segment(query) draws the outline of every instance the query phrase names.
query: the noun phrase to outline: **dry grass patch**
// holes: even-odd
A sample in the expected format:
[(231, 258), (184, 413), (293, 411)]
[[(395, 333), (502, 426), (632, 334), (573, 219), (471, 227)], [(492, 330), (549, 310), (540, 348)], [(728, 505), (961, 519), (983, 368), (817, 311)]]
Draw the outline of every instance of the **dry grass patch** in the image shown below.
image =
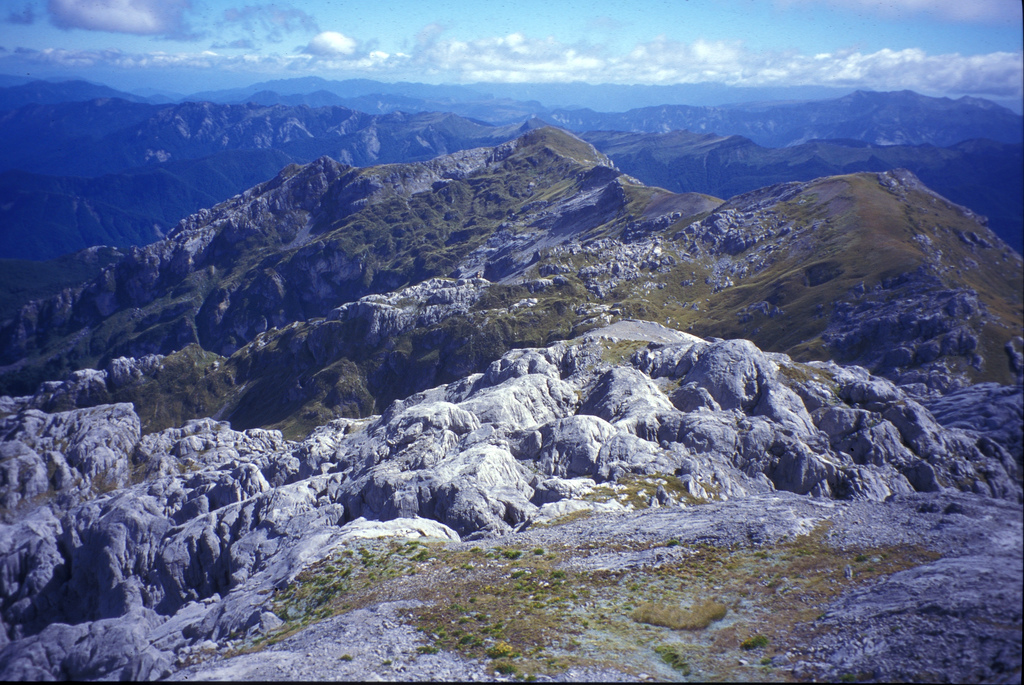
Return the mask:
[(595, 512), (591, 509), (582, 509), (573, 511), (553, 519), (547, 523), (542, 522), (533, 524), (533, 527), (540, 528), (557, 526), (592, 517)]
[(677, 606), (660, 603), (646, 602), (640, 605), (632, 614), (633, 621), (666, 627), (676, 630), (700, 630), (706, 628), (713, 622), (724, 618), (728, 610), (726, 605), (713, 600), (709, 600), (687, 609)]
[[(661, 473), (655, 473), (647, 475), (632, 474), (622, 477), (614, 483), (604, 483), (593, 488), (590, 493), (584, 496), (584, 500), (602, 503), (614, 500), (638, 510), (649, 508), (651, 498), (656, 496), (659, 486), (663, 488), (673, 499), (681, 501), (688, 505), (703, 504), (708, 501), (693, 496), (679, 478), (673, 475)], [(700, 486), (714, 499), (718, 499), (718, 488), (715, 484), (699, 482)]]

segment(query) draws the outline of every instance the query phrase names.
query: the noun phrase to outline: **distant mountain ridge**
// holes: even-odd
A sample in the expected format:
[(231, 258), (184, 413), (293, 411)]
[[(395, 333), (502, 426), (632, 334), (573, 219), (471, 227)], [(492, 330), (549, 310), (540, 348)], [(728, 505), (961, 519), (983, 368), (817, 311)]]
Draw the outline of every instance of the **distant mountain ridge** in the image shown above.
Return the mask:
[[(538, 99), (526, 100), (469, 91), (453, 97), (424, 88), (384, 88), (376, 92), (367, 92), (373, 83), (330, 89), (330, 82), (323, 81), (316, 90), (300, 90), (294, 85), (278, 91), (286, 82), (265, 82), (260, 90), (246, 89), (196, 94), (220, 102), (323, 106), (340, 105), (372, 113), (446, 111), (494, 124), (506, 124), (533, 116), (572, 131), (613, 130), (636, 132), (662, 132), (682, 130), (723, 135), (742, 135), (766, 147), (782, 147), (820, 139), (853, 139), (880, 145), (907, 145), (928, 144), (947, 146), (969, 139), (983, 137), (1010, 143), (1024, 142), (1024, 117), (992, 101), (964, 96), (956, 100), (924, 96), (910, 91), (888, 92), (856, 91), (838, 98), (822, 100), (781, 100), (746, 102), (712, 106), (662, 104), (616, 112), (595, 111), (588, 108), (561, 108), (546, 106)], [(535, 93), (525, 88), (519, 95), (553, 96), (550, 89)]]
[(0, 115), (0, 170), (0, 202), (0, 250), (8, 258), (48, 259), (99, 243), (121, 247), (151, 243), (190, 213), (215, 204), (274, 175), (288, 163), (306, 163), (326, 154), (353, 165), (430, 159), (447, 152), (505, 142), (535, 124), (495, 127), (443, 113), (371, 115), (339, 107), (320, 108), (200, 103), (160, 106), (100, 99), (93, 102), (30, 106)]
[(85, 103), (68, 103), (48, 106), (36, 105), (0, 115), (0, 169), (16, 168), (36, 173), (96, 176), (140, 166), (205, 157), (225, 150), (278, 149), (305, 163), (326, 154), (348, 164), (362, 165), (382, 162), (423, 160), (464, 147), (470, 141), (478, 145), (495, 144), (541, 123), (527, 123), (497, 127), (443, 112), (370, 114), (346, 108), (247, 104), (224, 105), (207, 102), (190, 102), (174, 105), (148, 105), (115, 100), (97, 100)]
[(798, 103), (741, 104), (729, 107), (697, 107), (670, 105), (632, 110), (620, 114), (600, 113), (587, 110), (560, 110), (547, 114), (548, 121), (575, 131), (606, 130), (661, 133), (676, 130), (723, 135), (741, 135), (763, 146), (784, 147), (819, 139), (853, 139), (880, 145), (935, 145), (944, 147), (975, 138), (985, 138), (1008, 143), (1024, 142), (1024, 117), (991, 102), (974, 98), (932, 98), (908, 91), (881, 93), (858, 91), (840, 99)]
[(230, 89), (196, 92), (186, 97), (190, 101), (209, 101), (223, 103), (245, 103), (255, 94), (262, 92), (278, 93), (287, 96), (304, 95), (315, 92), (329, 93), (341, 98), (348, 98), (382, 94), (402, 96), (414, 99), (472, 100), (490, 97), (487, 91), (468, 86), (452, 85), (437, 85), (405, 82), (387, 83), (366, 79), (329, 80), (318, 77), (287, 78), (256, 83), (246, 87)]
[(118, 98), (130, 101), (151, 103), (157, 100), (81, 80), (57, 82), (37, 80), (26, 83), (0, 87), (0, 110), (10, 110), (33, 104), (58, 104), (66, 102), (82, 102), (102, 98)]
[[(314, 93), (329, 93), (338, 98), (339, 102), (368, 97), (377, 97), (384, 101), (401, 98), (411, 101), (446, 103), (457, 106), (472, 102), (497, 101), (513, 101), (532, 107), (531, 111), (538, 114), (559, 109), (585, 109), (603, 112), (620, 112), (663, 105), (681, 105), (729, 108), (734, 107), (793, 104), (837, 99), (852, 94), (853, 89), (812, 86), (768, 87), (739, 87), (710, 82), (666, 85), (632, 85), (571, 83), (475, 83), (460, 85), (440, 85), (404, 82), (391, 83), (364, 79), (330, 80), (316, 76), (259, 82), (246, 87), (198, 92), (187, 96), (186, 100), (207, 100), (228, 104), (244, 103), (259, 93), (272, 93), (281, 98), (300, 97)], [(958, 101), (971, 102), (981, 98), (962, 97)]]
[(94, 178), (75, 176), (49, 176), (14, 170), (0, 172), (0, 251), (9, 258), (50, 259), (94, 245), (125, 247), (148, 244), (160, 238), (184, 217), (204, 206), (211, 206), (274, 175), (295, 159), (277, 150), (232, 150), (197, 159), (135, 168)]
[[(445, 111), (495, 124), (507, 124), (535, 116), (577, 132), (592, 129), (659, 132), (681, 129), (725, 135), (740, 134), (766, 146), (777, 147), (815, 139), (855, 138), (878, 144), (910, 144), (929, 143), (944, 146), (972, 138), (986, 137), (1004, 142), (1022, 142), (1021, 115), (990, 100), (967, 96), (956, 99), (924, 96), (912, 91), (879, 92), (810, 87), (768, 88), (737, 88), (708, 83), (653, 86), (592, 85), (580, 83), (554, 84), (497, 84), (439, 85), (407, 82), (387, 83), (367, 79), (331, 80), (315, 77), (262, 81), (243, 88), (197, 92), (180, 100), (240, 104), (246, 103), (349, 107), (370, 113)], [(5, 97), (23, 104), (82, 100), (91, 87), (96, 97), (113, 97), (146, 102), (169, 102), (165, 96), (144, 97), (84, 82), (55, 83), (39, 81), (0, 89), (0, 103)], [(892, 126), (888, 119), (897, 109), (906, 126)], [(980, 120), (992, 130), (978, 128)], [(844, 122), (849, 130), (839, 132)]]

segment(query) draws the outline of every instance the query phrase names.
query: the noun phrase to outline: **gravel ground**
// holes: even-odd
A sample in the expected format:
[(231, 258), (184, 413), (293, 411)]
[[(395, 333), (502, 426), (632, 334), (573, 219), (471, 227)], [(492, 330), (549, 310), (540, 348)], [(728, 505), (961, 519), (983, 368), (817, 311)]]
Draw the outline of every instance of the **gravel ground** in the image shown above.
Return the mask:
[[(491, 674), (484, 663), (449, 653), (423, 654), (416, 649), (427, 644), (423, 635), (402, 621), (399, 611), (420, 605), (416, 601), (383, 602), (365, 609), (359, 609), (328, 619), (259, 652), (230, 657), (215, 656), (179, 670), (168, 680), (239, 681), (293, 680), (306, 681), (440, 681), (445, 682), (512, 681), (516, 678)], [(573, 682), (624, 681), (633, 679), (615, 671), (572, 669), (558, 677), (537, 679)]]
[(489, 679), (484, 664), (447, 654), (419, 654), (416, 648), (426, 644), (421, 633), (400, 621), (397, 611), (418, 605), (418, 602), (384, 602), (366, 609), (359, 609), (325, 620), (262, 651), (228, 658), (215, 658), (203, 663), (187, 667), (174, 674), (170, 680), (328, 680), (333, 681), (404, 680), (476, 681)]

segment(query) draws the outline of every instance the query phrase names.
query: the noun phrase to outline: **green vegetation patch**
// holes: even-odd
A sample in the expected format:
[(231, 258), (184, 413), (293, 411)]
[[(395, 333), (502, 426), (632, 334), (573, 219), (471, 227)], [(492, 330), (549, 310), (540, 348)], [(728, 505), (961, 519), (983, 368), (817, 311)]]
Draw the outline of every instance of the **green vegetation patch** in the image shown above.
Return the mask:
[(767, 647), (770, 641), (768, 637), (762, 634), (757, 634), (742, 641), (740, 644), (741, 649), (748, 650), (748, 651)]
[(690, 656), (691, 646), (676, 643), (656, 646), (655, 651), (662, 659), (667, 664), (685, 676), (690, 675), (692, 670), (689, 662)]
[[(708, 501), (693, 496), (678, 476), (661, 473), (645, 475), (632, 474), (621, 477), (615, 484), (602, 484), (597, 486), (589, 493), (583, 497), (584, 500), (596, 502), (606, 502), (614, 500), (639, 510), (649, 508), (651, 498), (656, 496), (659, 487), (663, 488), (671, 497), (686, 504), (702, 504)], [(713, 499), (718, 499), (718, 487), (709, 483), (699, 483)]]
[(624, 340), (613, 342), (603, 340), (599, 342), (602, 346), (602, 360), (613, 365), (620, 365), (629, 361), (636, 352), (647, 347), (648, 341), (628, 340)]

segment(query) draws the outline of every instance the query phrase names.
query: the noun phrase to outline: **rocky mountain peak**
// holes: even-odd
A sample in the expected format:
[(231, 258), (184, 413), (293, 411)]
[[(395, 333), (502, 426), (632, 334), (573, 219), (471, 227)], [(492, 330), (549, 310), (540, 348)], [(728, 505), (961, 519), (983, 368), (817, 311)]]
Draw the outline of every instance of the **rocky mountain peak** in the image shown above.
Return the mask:
[(615, 168), (614, 163), (606, 156), (598, 151), (590, 144), (569, 132), (563, 129), (551, 126), (531, 129), (516, 139), (516, 148), (524, 153), (542, 150), (549, 151), (568, 158), (585, 167), (600, 165)]

